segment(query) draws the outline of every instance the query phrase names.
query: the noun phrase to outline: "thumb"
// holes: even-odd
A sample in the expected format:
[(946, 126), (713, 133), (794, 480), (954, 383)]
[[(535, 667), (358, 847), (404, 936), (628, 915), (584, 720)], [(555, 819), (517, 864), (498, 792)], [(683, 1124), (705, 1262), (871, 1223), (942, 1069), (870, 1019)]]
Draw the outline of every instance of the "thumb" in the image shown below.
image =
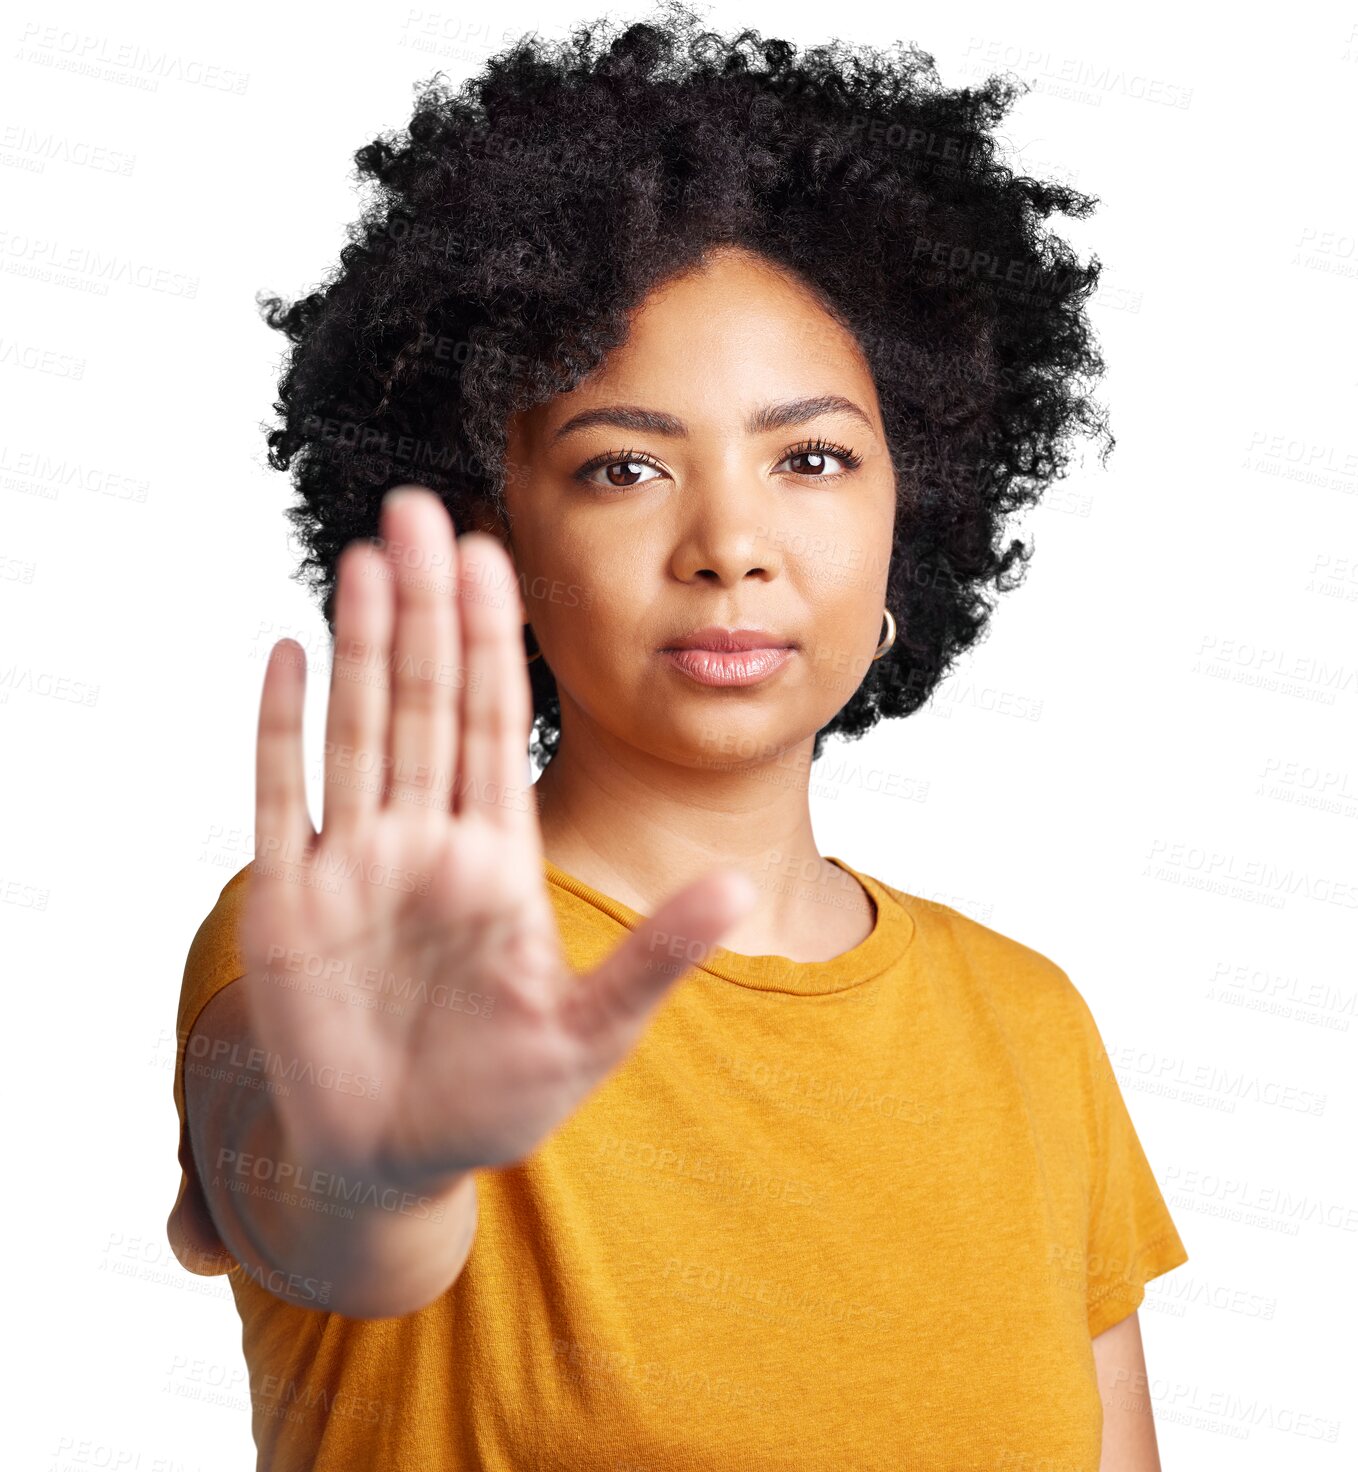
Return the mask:
[(639, 924), (596, 969), (578, 978), (563, 1002), (563, 1020), (592, 1057), (596, 1077), (615, 1065), (637, 1041), (649, 1017), (676, 982), (711, 953), (725, 933), (757, 905), (758, 889), (744, 872), (728, 868), (710, 873), (670, 898), (652, 915)]

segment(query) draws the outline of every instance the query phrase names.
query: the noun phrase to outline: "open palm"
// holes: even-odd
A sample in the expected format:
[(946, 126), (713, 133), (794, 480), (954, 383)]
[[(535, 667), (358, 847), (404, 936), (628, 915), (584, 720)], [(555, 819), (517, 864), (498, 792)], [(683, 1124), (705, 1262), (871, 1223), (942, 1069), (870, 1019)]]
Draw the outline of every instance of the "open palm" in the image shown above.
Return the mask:
[(297, 1083), (275, 1098), (287, 1144), (310, 1164), (363, 1170), (382, 1180), (421, 1190), (470, 1169), (520, 1160), (565, 1119), (631, 1050), (666, 991), (753, 905), (754, 885), (737, 871), (712, 872), (671, 898), (593, 971), (577, 976), (564, 958), (542, 870), (543, 847), (532, 793), (524, 784), (532, 708), (521, 637), (523, 614), (513, 563), (497, 539), (476, 530), (457, 538), (442, 500), (424, 488), (404, 487), (382, 505), (382, 544), (360, 541), (346, 547), (339, 561), (334, 654), (327, 719), (323, 824), (318, 835), (306, 812), (302, 736), (305, 657), (296, 641), (280, 640), (271, 651), (261, 702), (257, 744), (256, 847), (240, 924), (254, 1036)]

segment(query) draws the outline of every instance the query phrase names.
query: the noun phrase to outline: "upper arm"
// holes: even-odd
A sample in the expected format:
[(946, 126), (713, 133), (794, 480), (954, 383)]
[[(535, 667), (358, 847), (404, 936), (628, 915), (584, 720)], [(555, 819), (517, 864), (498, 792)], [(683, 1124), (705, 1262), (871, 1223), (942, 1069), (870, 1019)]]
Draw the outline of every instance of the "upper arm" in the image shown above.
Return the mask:
[(201, 1009), (186, 1039), (183, 1072), (184, 1115), (193, 1168), (192, 1185), (213, 1237), (237, 1263), (248, 1263), (251, 1256), (248, 1234), (243, 1230), (233, 1194), (224, 1182), (230, 1178), (222, 1168), (222, 1150), (229, 1131), (236, 1138), (248, 1124), (246, 1117), (268, 1106), (265, 1090), (242, 1085), (254, 1050), (244, 977), (221, 987)]
[(231, 1062), (246, 1056), (252, 1046), (243, 987), (236, 982), (223, 987), (204, 1005), (188, 1035), (184, 1071), (184, 1092), (187, 1121), (194, 1158), (207, 1198), (215, 1208), (221, 1192), (212, 1191), (210, 1184), (216, 1152), (227, 1114), (239, 1091), (233, 1080), (239, 1070)]
[(1099, 1391), (1104, 1407), (1102, 1450), (1099, 1472), (1161, 1472), (1138, 1317), (1134, 1311), (1092, 1340)]
[(179, 1192), (167, 1221), (167, 1237), (178, 1261), (191, 1272), (212, 1275), (230, 1272), (237, 1262), (218, 1229), (207, 1203), (211, 1183), (200, 1178), (199, 1159), (212, 1160), (211, 1141), (205, 1154), (202, 1148), (231, 1099), (221, 1071), (243, 1055), (239, 1046), (249, 1033), (239, 984), (246, 970), (239, 943), (238, 922), (251, 870), (248, 865), (229, 880), (195, 934), (186, 957), (176, 1017), (176, 1053), (172, 1090), (179, 1124), (178, 1152), (181, 1171)]
[(1142, 1145), (1096, 1022), (1084, 998), (1068, 983), (1067, 1000), (1075, 1006), (1077, 1032), (1083, 1036), (1083, 1115), (1088, 1154), (1088, 1217), (1085, 1226), (1086, 1303), (1088, 1330), (1092, 1340), (1115, 1327), (1142, 1305), (1146, 1283), (1188, 1261), (1188, 1254)]

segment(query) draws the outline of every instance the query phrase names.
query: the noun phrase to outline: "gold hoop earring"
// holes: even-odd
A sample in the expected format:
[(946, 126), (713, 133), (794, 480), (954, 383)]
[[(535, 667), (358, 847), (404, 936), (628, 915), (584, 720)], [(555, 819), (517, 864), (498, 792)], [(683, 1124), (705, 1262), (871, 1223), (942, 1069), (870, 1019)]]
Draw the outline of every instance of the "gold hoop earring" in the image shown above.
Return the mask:
[[(530, 664), (541, 657), (541, 651), (540, 648), (531, 655), (526, 658), (526, 664)], [(525, 631), (530, 629), (532, 625), (526, 624), (524, 626)]]
[(872, 658), (873, 662), (881, 658), (894, 644), (897, 630), (894, 618), (889, 608), (885, 608), (884, 613), (887, 629), (883, 642), (879, 643), (877, 650)]

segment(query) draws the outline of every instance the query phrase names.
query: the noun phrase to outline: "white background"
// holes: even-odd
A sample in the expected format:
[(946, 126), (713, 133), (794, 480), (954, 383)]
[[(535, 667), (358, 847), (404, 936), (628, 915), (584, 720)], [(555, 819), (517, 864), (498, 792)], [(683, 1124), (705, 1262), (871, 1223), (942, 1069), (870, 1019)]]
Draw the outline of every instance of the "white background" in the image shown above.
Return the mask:
[[(1358, 797), (1358, 425), (1354, 413), (1358, 235), (1352, 152), (1358, 10), (1292, 4), (1257, 27), (1240, 14), (1174, 5), (814, 5), (722, 2), (708, 16), (812, 45), (834, 31), (853, 41), (917, 40), (952, 86), (1007, 68), (1034, 84), (1001, 127), (1016, 166), (1099, 195), (1092, 219), (1050, 223), (1106, 273), (1091, 309), (1110, 370), (1098, 389), (1119, 444), (1106, 470), (1092, 453), (1023, 526), (1038, 544), (1024, 587), (1002, 599), (991, 636), (918, 717), (828, 749), (812, 780), (821, 849), (918, 895), (942, 899), (1057, 960), (1088, 999), (1192, 1260), (1150, 1286), (1141, 1316), (1165, 1468), (1351, 1468), (1358, 1431), (1345, 1355), (1351, 1336), (1358, 1199), (1353, 1153)], [(440, 67), (461, 78), (521, 31), (596, 14), (539, 4), (291, 7), (240, 0), (228, 7), (22, 6), (2, 24), (0, 429), (0, 706), (7, 776), (0, 872), (12, 1079), (7, 1322), (26, 1385), (5, 1424), (8, 1466), (242, 1469), (254, 1465), (238, 1322), (225, 1280), (191, 1278), (170, 1255), (163, 1227), (178, 1184), (171, 1077), (176, 999), (188, 943), (223, 883), (252, 857), (253, 739), (265, 658), (277, 637), (294, 636), (310, 654), (307, 744), (317, 796), (329, 644), (282, 517), (290, 486), (263, 461), (283, 339), (259, 320), (256, 291), (301, 295), (329, 273), (356, 207), (353, 150), (408, 119), (415, 84)], [(129, 262), (158, 288), (103, 274)]]

